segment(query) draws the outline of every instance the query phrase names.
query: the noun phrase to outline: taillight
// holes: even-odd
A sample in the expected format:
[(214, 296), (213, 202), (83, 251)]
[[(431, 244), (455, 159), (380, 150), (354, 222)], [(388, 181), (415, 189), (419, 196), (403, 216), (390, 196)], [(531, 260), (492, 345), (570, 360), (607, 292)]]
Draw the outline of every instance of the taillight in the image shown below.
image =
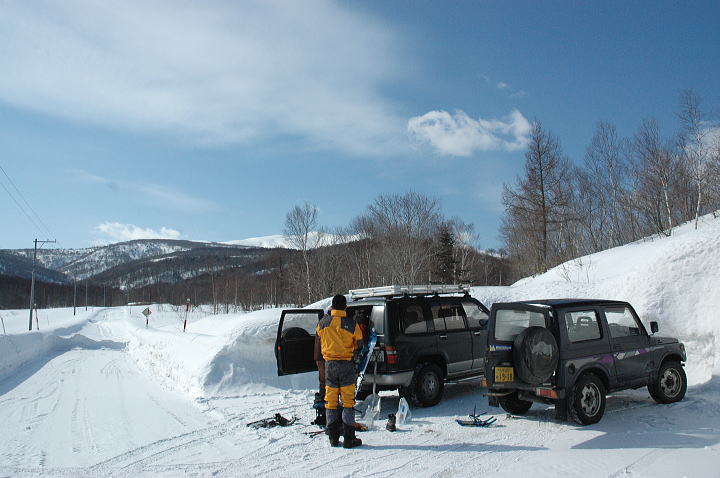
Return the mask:
[(542, 388), (537, 388), (536, 391), (536, 395), (543, 397), (554, 399), (558, 399), (559, 397), (557, 391), (552, 389)]
[(395, 348), (391, 346), (386, 346), (385, 349), (386, 356), (386, 360), (387, 364), (393, 365), (398, 363), (398, 359), (397, 352)]

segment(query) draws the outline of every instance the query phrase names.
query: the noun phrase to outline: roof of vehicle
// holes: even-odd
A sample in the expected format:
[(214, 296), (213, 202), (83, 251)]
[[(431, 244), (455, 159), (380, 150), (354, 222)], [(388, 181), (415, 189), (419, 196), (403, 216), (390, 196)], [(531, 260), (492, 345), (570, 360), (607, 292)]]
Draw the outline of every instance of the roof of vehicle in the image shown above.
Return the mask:
[(369, 305), (384, 305), (386, 302), (385, 298), (379, 297), (372, 297), (368, 298), (357, 299), (347, 303), (347, 307), (351, 307)]
[(613, 304), (626, 305), (628, 302), (614, 300), (600, 299), (565, 298), (561, 299), (552, 299), (530, 300), (503, 303), (506, 304), (521, 304), (545, 307), (563, 307), (579, 305)]

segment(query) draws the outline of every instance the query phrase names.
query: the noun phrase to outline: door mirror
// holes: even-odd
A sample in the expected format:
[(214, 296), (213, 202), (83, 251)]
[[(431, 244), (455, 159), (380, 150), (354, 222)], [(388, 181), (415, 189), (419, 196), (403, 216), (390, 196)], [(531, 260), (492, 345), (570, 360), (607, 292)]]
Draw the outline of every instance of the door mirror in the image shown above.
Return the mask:
[(654, 334), (658, 332), (659, 328), (658, 323), (655, 321), (651, 321), (650, 323), (650, 327), (652, 334)]

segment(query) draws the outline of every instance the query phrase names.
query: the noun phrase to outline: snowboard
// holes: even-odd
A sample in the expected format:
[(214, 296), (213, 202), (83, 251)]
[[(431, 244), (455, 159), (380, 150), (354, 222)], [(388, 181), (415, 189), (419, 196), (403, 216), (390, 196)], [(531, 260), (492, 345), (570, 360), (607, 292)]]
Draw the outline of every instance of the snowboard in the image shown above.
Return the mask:
[(370, 332), (369, 342), (366, 347), (367, 351), (361, 359), (358, 369), (359, 373), (356, 382), (355, 397), (357, 397), (357, 394), (363, 382), (367, 367), (369, 363), (373, 353), (375, 346), (377, 342), (377, 335), (374, 329)]

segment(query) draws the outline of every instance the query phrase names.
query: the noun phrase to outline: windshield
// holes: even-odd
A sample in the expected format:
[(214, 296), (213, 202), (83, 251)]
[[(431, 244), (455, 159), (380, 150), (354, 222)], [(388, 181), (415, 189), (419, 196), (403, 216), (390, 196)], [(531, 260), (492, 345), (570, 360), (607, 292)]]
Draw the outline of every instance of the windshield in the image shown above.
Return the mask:
[(545, 318), (543, 313), (525, 310), (501, 309), (496, 311), (495, 320), (495, 339), (499, 341), (513, 341), (517, 335), (527, 328), (533, 326), (538, 326), (545, 327)]

